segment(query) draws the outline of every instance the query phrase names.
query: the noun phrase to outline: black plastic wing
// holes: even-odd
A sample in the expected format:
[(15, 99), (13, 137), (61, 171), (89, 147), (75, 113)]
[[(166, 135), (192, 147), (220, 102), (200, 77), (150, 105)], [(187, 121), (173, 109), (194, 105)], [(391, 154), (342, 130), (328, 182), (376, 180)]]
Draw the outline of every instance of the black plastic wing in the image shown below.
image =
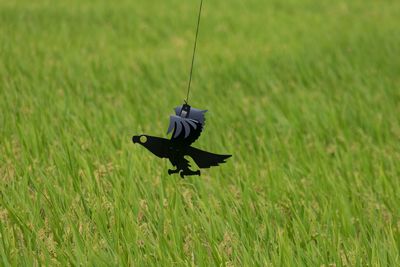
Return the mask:
[(170, 116), (170, 122), (167, 134), (168, 134), (173, 130), (172, 136), (171, 137), (171, 141), (178, 143), (182, 145), (189, 145), (198, 139), (201, 134), (204, 125), (205, 119), (204, 113), (207, 111), (203, 110), (199, 110), (191, 107), (190, 113), (188, 117), (183, 117), (179, 116), (182, 107), (175, 108), (176, 115)]
[(191, 157), (200, 168), (209, 168), (213, 166), (217, 166), (220, 164), (225, 163), (225, 160), (232, 156), (230, 155), (221, 155), (208, 152), (196, 148), (190, 147), (189, 147), (187, 151), (187, 155)]
[[(196, 108), (190, 107), (190, 112), (188, 118), (196, 121), (203, 125), (204, 125), (205, 121), (205, 112), (206, 114), (207, 110), (201, 110)], [(182, 113), (181, 112), (183, 107), (181, 106), (179, 106), (174, 109), (177, 116)]]

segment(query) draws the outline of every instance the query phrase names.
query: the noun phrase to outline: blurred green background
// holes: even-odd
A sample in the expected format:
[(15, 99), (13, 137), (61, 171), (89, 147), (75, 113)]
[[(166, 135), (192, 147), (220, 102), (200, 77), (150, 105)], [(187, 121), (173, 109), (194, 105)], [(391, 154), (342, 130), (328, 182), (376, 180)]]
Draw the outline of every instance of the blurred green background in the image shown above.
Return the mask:
[(256, 0), (204, 1), (190, 105), (208, 110), (206, 129), (194, 146), (219, 153), (232, 153), (234, 157), (221, 167), (206, 170), (201, 177), (182, 178), (165, 174), (170, 162), (156, 158), (144, 149), (131, 143), (131, 135), (143, 133), (164, 137), (172, 109), (185, 99), (199, 1), (157, 0), (116, 1), (85, 0), (59, 1), (1, 1), (0, 7), (0, 265), (25, 266), (79, 266), (399, 266), (400, 232), (400, 118), (400, 2), (387, 0), (320, 1), (312, 0)]

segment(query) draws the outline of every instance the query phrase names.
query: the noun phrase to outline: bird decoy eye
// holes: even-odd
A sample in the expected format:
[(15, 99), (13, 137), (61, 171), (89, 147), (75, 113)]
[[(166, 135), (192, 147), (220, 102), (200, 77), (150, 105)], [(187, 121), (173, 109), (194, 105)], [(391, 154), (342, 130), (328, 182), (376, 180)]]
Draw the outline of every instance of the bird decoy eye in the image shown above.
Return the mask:
[(147, 137), (143, 135), (139, 137), (141, 138), (139, 140), (141, 141), (139, 142), (143, 144), (147, 142)]

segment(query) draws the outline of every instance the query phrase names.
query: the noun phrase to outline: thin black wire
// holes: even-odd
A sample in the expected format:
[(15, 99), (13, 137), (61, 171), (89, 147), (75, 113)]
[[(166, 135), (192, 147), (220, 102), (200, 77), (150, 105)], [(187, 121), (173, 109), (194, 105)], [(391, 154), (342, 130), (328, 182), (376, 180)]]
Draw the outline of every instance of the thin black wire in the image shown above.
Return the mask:
[(189, 99), (190, 90), (192, 78), (194, 62), (196, 50), (197, 44), (198, 35), (199, 31), (199, 27), (201, 18), (201, 14), (202, 10), (203, 0), (201, 0), (200, 5), (198, 17), (196, 33), (195, 39), (193, 52), (192, 57), (191, 67), (190, 72), (188, 85), (187, 92), (186, 101), (184, 102), (188, 103)]

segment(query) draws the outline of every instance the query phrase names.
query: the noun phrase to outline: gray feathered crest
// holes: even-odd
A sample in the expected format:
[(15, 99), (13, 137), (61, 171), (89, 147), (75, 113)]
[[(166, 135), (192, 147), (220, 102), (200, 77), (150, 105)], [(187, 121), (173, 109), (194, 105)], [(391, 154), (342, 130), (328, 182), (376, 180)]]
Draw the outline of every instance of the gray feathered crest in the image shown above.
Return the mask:
[(170, 122), (167, 134), (168, 134), (173, 130), (173, 134), (171, 138), (172, 140), (177, 139), (187, 139), (193, 142), (199, 137), (205, 122), (205, 113), (208, 110), (202, 110), (194, 108), (189, 107), (188, 115), (181, 110), (185, 106), (180, 106), (175, 108), (175, 115), (170, 115)]

